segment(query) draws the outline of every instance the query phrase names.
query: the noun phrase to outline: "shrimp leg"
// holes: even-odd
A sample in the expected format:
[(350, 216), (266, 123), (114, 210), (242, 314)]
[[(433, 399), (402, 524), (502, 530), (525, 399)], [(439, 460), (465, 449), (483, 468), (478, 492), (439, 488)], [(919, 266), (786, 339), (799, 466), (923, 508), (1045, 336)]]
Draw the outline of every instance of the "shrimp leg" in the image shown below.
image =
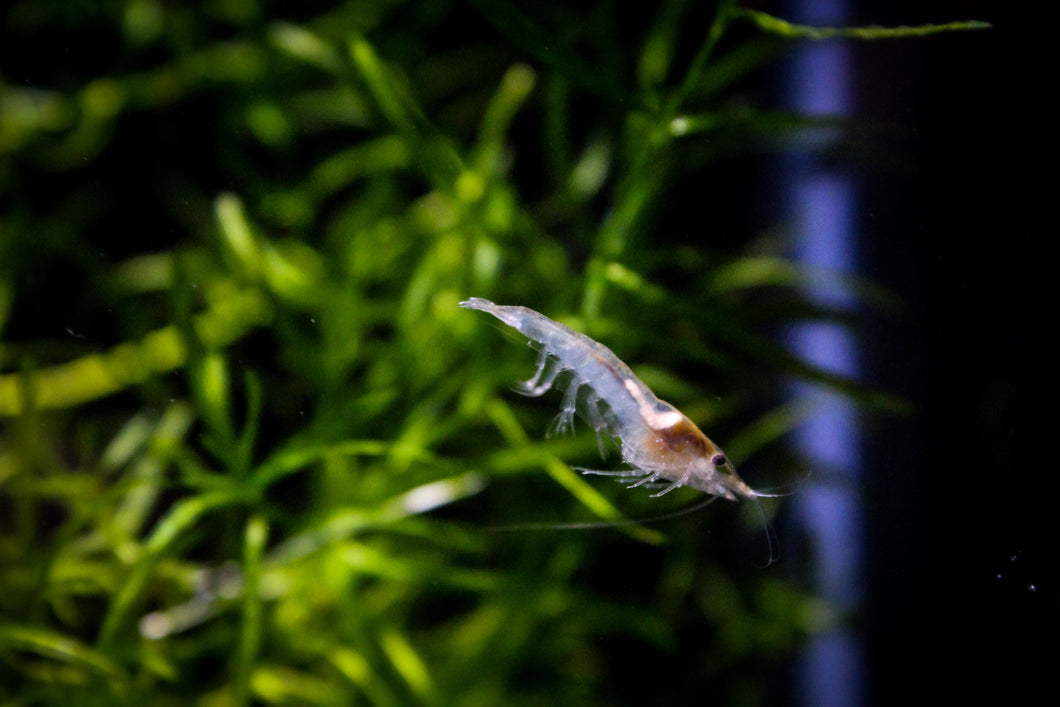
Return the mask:
[(638, 469), (608, 470), (596, 470), (578, 467), (572, 467), (577, 471), (583, 474), (590, 475), (595, 475), (619, 477), (634, 477), (651, 473)]
[(692, 476), (695, 471), (691, 465), (684, 474), (675, 481), (674, 481), (661, 491), (650, 496), (653, 497), (659, 497), (668, 493), (678, 487), (685, 485)]
[(516, 386), (516, 390), (522, 394), (532, 397), (536, 397), (542, 395), (549, 390), (562, 370), (561, 366), (551, 360), (551, 354), (543, 348), (539, 351), (535, 375), (528, 380), (521, 382)]

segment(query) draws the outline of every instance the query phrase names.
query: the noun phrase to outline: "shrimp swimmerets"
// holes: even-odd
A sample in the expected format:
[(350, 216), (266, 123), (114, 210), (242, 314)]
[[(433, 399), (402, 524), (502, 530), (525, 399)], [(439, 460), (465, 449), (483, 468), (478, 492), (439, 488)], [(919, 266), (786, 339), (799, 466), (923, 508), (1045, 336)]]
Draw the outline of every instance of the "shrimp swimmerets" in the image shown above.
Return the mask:
[(613, 438), (620, 443), (623, 460), (631, 469), (605, 472), (579, 469), (584, 473), (640, 478), (630, 487), (663, 482), (666, 488), (653, 495), (660, 496), (676, 488), (685, 486), (734, 501), (744, 497), (757, 503), (757, 498), (771, 495), (753, 490), (739, 478), (730, 460), (692, 421), (670, 404), (661, 400), (607, 347), (531, 309), (520, 306), (502, 306), (481, 298), (472, 298), (460, 303), (461, 307), (487, 312), (538, 344), (539, 354), (535, 376), (518, 387), (522, 393), (536, 397), (548, 391), (565, 370), (570, 375), (557, 421), (559, 431), (571, 427), (581, 389), (585, 389), (582, 406), (583, 414), (596, 432)]

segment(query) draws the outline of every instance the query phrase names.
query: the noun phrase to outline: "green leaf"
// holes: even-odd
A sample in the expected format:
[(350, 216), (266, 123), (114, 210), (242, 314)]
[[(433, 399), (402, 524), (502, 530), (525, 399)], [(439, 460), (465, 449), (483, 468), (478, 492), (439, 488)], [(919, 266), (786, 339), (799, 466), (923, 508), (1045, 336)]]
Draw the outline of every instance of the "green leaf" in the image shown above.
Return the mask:
[(103, 653), (85, 645), (76, 639), (58, 632), (27, 625), (7, 624), (0, 624), (0, 647), (35, 653), (44, 657), (64, 662), (77, 667), (83, 668), (96, 675), (110, 680), (123, 681), (127, 680), (128, 676), (123, 667)]
[(843, 28), (833, 27), (818, 27), (791, 23), (763, 12), (741, 8), (737, 12), (738, 17), (750, 22), (763, 31), (783, 37), (793, 39), (825, 40), (839, 38), (848, 38), (860, 40), (886, 40), (928, 36), (941, 33), (988, 29), (992, 27), (989, 23), (978, 21), (964, 21), (914, 26), (899, 26), (895, 27), (869, 26)]

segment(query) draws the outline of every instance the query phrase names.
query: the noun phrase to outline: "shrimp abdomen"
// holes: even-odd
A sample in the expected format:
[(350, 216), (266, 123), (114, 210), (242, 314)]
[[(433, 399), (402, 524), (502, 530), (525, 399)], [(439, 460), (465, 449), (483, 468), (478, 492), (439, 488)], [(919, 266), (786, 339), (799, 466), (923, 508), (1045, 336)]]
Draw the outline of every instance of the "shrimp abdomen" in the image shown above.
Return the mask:
[[(582, 334), (531, 309), (520, 306), (502, 306), (481, 298), (472, 298), (459, 304), (463, 307), (484, 311), (512, 327), (541, 347), (535, 375), (519, 387), (520, 391), (532, 395), (540, 395), (549, 389), (560, 373), (566, 371), (570, 374), (559, 428), (567, 427), (572, 418), (578, 389), (586, 385), (591, 391), (587, 398), (586, 416), (596, 431), (620, 438), (628, 425), (639, 424), (636, 400), (628, 394), (631, 386), (654, 399), (650, 391), (610, 349)], [(597, 407), (600, 403), (608, 409), (605, 413)]]

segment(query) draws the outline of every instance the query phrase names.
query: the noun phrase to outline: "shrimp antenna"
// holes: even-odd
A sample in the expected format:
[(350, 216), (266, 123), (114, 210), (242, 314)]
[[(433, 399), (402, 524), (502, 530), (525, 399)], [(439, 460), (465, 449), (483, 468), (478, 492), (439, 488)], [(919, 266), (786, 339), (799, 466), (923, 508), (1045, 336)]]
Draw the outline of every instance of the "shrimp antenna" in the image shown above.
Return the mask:
[(769, 557), (766, 565), (756, 565), (761, 569), (767, 568), (776, 562), (779, 557), (779, 538), (769, 521), (758, 498), (773, 498), (789, 495), (789, 493), (763, 493), (755, 491), (749, 498), (756, 507), (766, 532), (766, 536), (769, 550)]
[(540, 523), (518, 524), (502, 526), (493, 526), (486, 529), (496, 532), (525, 531), (560, 530), (585, 530), (600, 529), (656, 523), (694, 513), (706, 507), (718, 499), (718, 496), (710, 496), (705, 499), (689, 506), (672, 512), (650, 517), (638, 518), (629, 518), (617, 521), (580, 522), (572, 523)]
[(751, 498), (780, 498), (790, 496), (794, 494), (794, 490), (789, 490), (777, 492), (771, 491), (753, 490)]

